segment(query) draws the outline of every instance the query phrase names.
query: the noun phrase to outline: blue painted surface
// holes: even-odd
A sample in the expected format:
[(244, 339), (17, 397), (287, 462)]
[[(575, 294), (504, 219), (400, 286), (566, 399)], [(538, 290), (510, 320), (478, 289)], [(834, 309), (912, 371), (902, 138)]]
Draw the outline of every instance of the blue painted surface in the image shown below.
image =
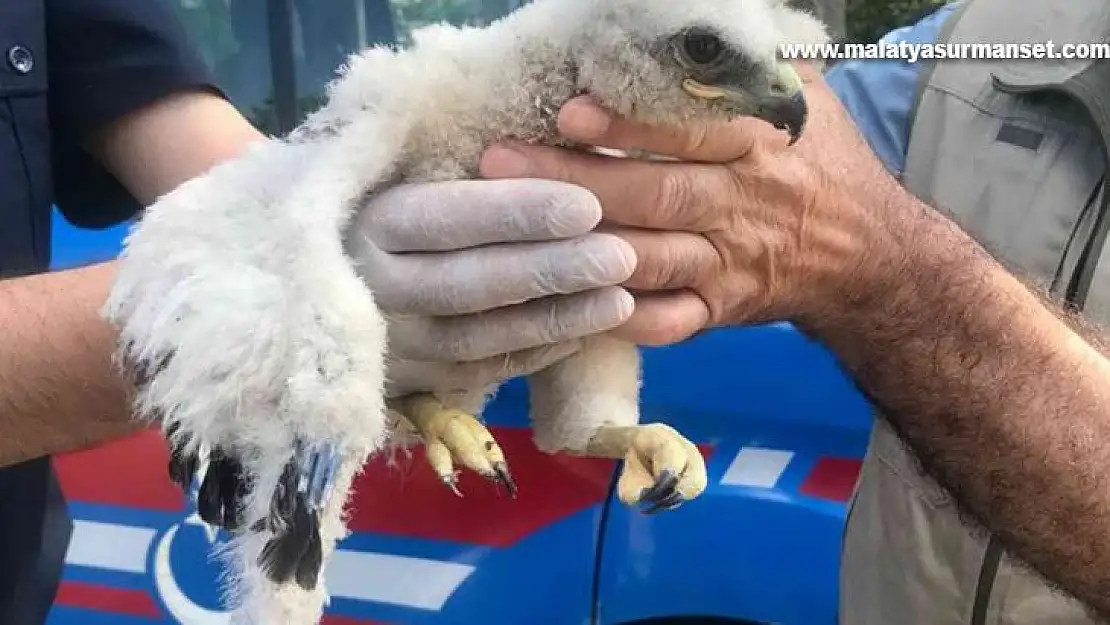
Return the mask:
[[(437, 612), (383, 602), (335, 599), (328, 613), (356, 622), (474, 624), (614, 624), (661, 616), (718, 616), (787, 625), (834, 625), (836, 602), (836, 571), (845, 504), (801, 495), (798, 488), (818, 457), (862, 458), (870, 423), (868, 408), (826, 351), (782, 323), (761, 327), (710, 331), (682, 345), (645, 350), (644, 420), (664, 420), (697, 442), (713, 448), (709, 458), (710, 485), (703, 497), (675, 511), (647, 518), (621, 505), (610, 488), (608, 499), (537, 529), (508, 547), (492, 547), (374, 533), (356, 533), (341, 544), (344, 549), (473, 564), (475, 571)], [(70, 565), (65, 580), (140, 591), (150, 596), (164, 612), (166, 603), (153, 573), (155, 547), (172, 527), (180, 528), (170, 551), (174, 580), (193, 604), (217, 611), (216, 565), (205, 558), (207, 542), (202, 527), (181, 522), (188, 515), (77, 501), (71, 505), (75, 519), (150, 529), (154, 534), (146, 572), (115, 572)], [(117, 253), (127, 226), (94, 232), (77, 231), (59, 218), (55, 222), (55, 269), (110, 259)], [(772, 489), (723, 486), (719, 480), (742, 445), (788, 450), (795, 456)], [(494, 426), (517, 428), (527, 425), (525, 386), (518, 380), (506, 385), (488, 409), (487, 419)], [(49, 625), (174, 622), (126, 617), (104, 611), (57, 607)], [(538, 506), (521, 503), (511, 513), (527, 516)], [(222, 623), (220, 615), (199, 624)]]
[(111, 260), (119, 253), (122, 240), (130, 227), (129, 222), (100, 230), (90, 230), (80, 229), (67, 222), (58, 210), (54, 210), (52, 218), (52, 256), (51, 265), (52, 269), (64, 269)]

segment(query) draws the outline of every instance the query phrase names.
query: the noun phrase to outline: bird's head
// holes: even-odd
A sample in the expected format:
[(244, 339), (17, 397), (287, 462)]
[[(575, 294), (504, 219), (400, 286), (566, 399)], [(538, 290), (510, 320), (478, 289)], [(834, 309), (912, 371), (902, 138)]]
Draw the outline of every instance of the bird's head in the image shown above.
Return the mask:
[(571, 51), (578, 69), (581, 87), (619, 114), (650, 123), (678, 123), (700, 118), (755, 116), (791, 133), (791, 143), (800, 136), (806, 121), (807, 111), (802, 82), (794, 67), (780, 56), (780, 44), (825, 42), (825, 28), (815, 17), (786, 5), (782, 0), (582, 0), (591, 5), (583, 27), (578, 28)]

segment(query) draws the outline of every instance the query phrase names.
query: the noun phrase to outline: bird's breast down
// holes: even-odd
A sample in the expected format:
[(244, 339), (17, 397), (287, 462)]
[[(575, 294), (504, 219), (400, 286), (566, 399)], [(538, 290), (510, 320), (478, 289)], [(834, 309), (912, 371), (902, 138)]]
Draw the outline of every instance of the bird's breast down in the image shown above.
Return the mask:
[(532, 77), (525, 83), (506, 81), (491, 85), (484, 101), (471, 108), (459, 110), (449, 106), (426, 117), (414, 125), (399, 160), (396, 181), (401, 182), (424, 182), (478, 177), (477, 167), (482, 152), (496, 141), (509, 138), (538, 143), (561, 144), (554, 122), (559, 106), (574, 94), (573, 78), (553, 73), (542, 77)]
[(565, 144), (556, 131), (555, 120), (560, 105), (578, 93), (577, 78), (565, 48), (541, 37), (527, 38), (509, 37), (495, 27), (481, 30), (443, 26), (426, 28), (415, 47), (399, 52), (373, 48), (354, 57), (332, 89), (332, 95), (323, 112), (346, 126), (351, 118), (366, 115), (380, 116), (387, 131), (399, 134), (400, 149), (388, 184), (425, 182), (477, 177), (477, 165), (482, 152), (498, 140), (508, 138), (547, 144)]

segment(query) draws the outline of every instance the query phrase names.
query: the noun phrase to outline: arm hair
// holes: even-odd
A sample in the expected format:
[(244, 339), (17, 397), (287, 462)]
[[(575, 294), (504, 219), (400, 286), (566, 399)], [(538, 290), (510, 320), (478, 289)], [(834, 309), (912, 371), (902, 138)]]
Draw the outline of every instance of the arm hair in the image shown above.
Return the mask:
[[(0, 433), (0, 468), (33, 458), (98, 444), (134, 431), (125, 385), (110, 361), (116, 338), (113, 330), (98, 316), (111, 286), (114, 262), (79, 269), (0, 281)], [(206, 92), (190, 91), (169, 96), (118, 120), (90, 142), (89, 149), (144, 205), (218, 163), (236, 155), (262, 136), (228, 102)]]
[(1105, 616), (1110, 614), (1110, 429), (1110, 368), (1099, 332), (1019, 280), (948, 219), (905, 194), (882, 213), (900, 222), (893, 231), (891, 252), (873, 264), (871, 286), (856, 291), (835, 310), (798, 322), (801, 328), (829, 345), (927, 471), (952, 494), (965, 515), (997, 535), (1005, 547), (1048, 580)]

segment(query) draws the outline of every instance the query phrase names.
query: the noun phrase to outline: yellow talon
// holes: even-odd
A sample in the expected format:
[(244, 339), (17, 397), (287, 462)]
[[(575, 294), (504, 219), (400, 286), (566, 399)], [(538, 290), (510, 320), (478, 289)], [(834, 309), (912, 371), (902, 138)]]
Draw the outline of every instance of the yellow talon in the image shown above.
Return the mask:
[(597, 431), (587, 448), (587, 455), (624, 459), (624, 465), (618, 484), (618, 496), (625, 505), (644, 504), (644, 512), (649, 514), (676, 508), (685, 502), (700, 496), (707, 486), (707, 471), (702, 454), (695, 445), (669, 426), (659, 423), (626, 427), (606, 426)]
[(398, 411), (417, 429), (425, 443), (428, 462), (444, 484), (458, 496), (462, 496), (457, 487), (457, 474), (453, 466), (457, 461), (486, 478), (503, 484), (514, 499), (517, 493), (517, 487), (510, 473), (502, 450), (491, 434), (473, 415), (446, 406), (431, 394), (421, 393), (402, 399)]

